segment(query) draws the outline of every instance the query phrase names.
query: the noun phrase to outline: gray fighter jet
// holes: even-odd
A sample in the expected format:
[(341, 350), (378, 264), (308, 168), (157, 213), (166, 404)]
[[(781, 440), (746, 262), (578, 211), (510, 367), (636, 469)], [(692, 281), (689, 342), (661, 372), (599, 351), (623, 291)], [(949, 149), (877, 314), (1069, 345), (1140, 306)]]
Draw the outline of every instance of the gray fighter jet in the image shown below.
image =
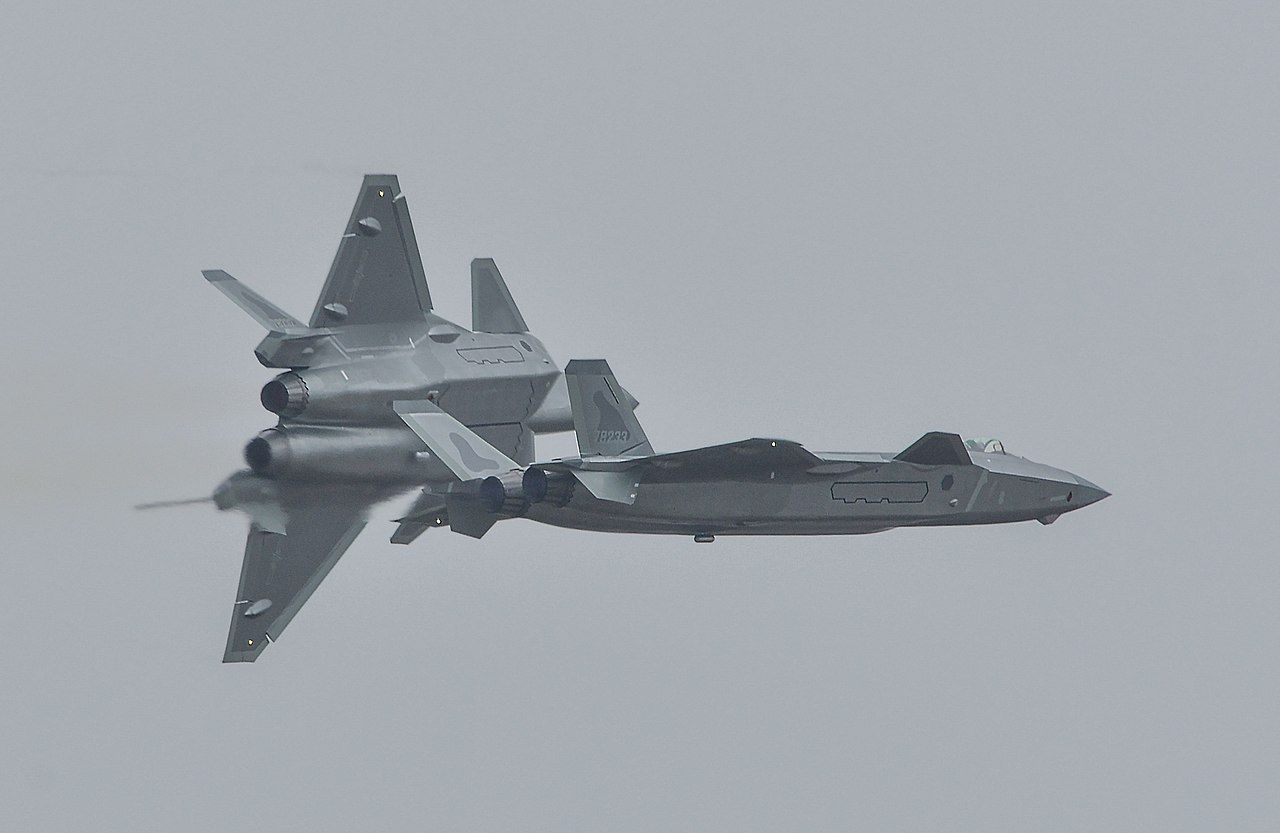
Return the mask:
[(244, 450), (249, 469), (232, 474), (211, 497), (218, 508), (243, 510), (252, 519), (223, 661), (251, 662), (279, 635), (364, 527), (371, 506), (409, 490), (437, 484), (422, 491), (390, 540), (407, 545), (429, 527), (420, 519), (444, 510), (446, 485), (456, 477), (403, 423), (391, 407), (395, 400), (418, 399), (451, 415), (468, 433), (519, 467), (533, 462), (534, 431), (569, 431), (572, 419), (564, 378), (542, 343), (531, 334), (493, 260), (479, 259), (471, 263), (472, 321), (470, 330), (438, 316), (433, 308), (405, 198), (394, 175), (366, 175), (310, 322), (304, 325), (222, 270), (204, 271), (204, 277), (269, 331), (254, 353), (264, 366), (286, 370), (262, 387), (261, 403), (279, 422), (250, 441)]
[(956, 434), (929, 432), (900, 453), (813, 453), (793, 441), (762, 437), (680, 452), (655, 454), (635, 415), (633, 405), (604, 360), (571, 361), (565, 371), (580, 455), (522, 467), (430, 402), (396, 402), (395, 411), (458, 478), (445, 497), (445, 511), (421, 520), (435, 524), (449, 523), (454, 531), (481, 538), (497, 520), (522, 517), (553, 525), (598, 531), (688, 535), (698, 542), (712, 542), (716, 535), (801, 535), (873, 533), (897, 527), (984, 524), (1037, 520), (1043, 524), (1109, 496), (1105, 490), (1076, 475), (1006, 453), (998, 440), (963, 440)]
[[(571, 361), (563, 375), (527, 326), (493, 260), (472, 261), (472, 325), (469, 330), (435, 314), (404, 197), (394, 176), (366, 176), (320, 297), (305, 325), (219, 269), (203, 276), (269, 331), (254, 353), (264, 366), (285, 370), (263, 387), (260, 402), (279, 419), (244, 448), (249, 469), (232, 474), (212, 495), (218, 508), (245, 511), (251, 523), (223, 661), (252, 662), (280, 634), (366, 524), (370, 507), (416, 488), (421, 490), (390, 539), (406, 545), (434, 526), (480, 538), (499, 520), (521, 517), (553, 525), (602, 531), (688, 535), (703, 543), (723, 534), (857, 534), (898, 527), (1040, 520), (1042, 524), (1108, 496), (1104, 490), (1074, 475), (1006, 454), (996, 441), (963, 443), (956, 434), (930, 433), (899, 454), (816, 454), (782, 439), (755, 439), (681, 452), (656, 454), (635, 417), (636, 400), (620, 386), (604, 361)], [(534, 463), (534, 433), (573, 430), (577, 433), (580, 456)]]

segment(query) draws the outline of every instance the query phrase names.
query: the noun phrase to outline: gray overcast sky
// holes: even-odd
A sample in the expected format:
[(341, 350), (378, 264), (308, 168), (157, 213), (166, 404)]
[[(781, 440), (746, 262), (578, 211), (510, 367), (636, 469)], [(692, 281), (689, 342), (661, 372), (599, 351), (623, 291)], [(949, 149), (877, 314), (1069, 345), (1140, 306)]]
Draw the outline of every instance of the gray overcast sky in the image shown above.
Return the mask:
[[(7, 11), (0, 35), (0, 170), (4, 319), (0, 700), (0, 828), (50, 831), (401, 830), (565, 831), (1274, 830), (1280, 817), (1276, 517), (1277, 304), (1280, 8), (1274, 3), (707, 4), (468, 4), (395, 4), (77, 7), (29, 4)], [(433, 532), (408, 549), (387, 544), (396, 506), (386, 507), (273, 649), (252, 667), (219, 664), (242, 554), (244, 519), (202, 507), (135, 515), (132, 502), (205, 493), (238, 464), (242, 443), (270, 421), (258, 404), (257, 326), (200, 280), (199, 268), (224, 267), (296, 315), (311, 309), (363, 172), (396, 172), (409, 198), (438, 311), (468, 324), (468, 260), (496, 257), (530, 324), (559, 358), (607, 356), (661, 450), (771, 433), (821, 449), (902, 448), (930, 428), (1002, 437), (1011, 451), (1082, 473), (1116, 496), (1057, 524), (893, 532), (858, 538), (723, 540), (713, 545), (502, 524), (482, 542)]]

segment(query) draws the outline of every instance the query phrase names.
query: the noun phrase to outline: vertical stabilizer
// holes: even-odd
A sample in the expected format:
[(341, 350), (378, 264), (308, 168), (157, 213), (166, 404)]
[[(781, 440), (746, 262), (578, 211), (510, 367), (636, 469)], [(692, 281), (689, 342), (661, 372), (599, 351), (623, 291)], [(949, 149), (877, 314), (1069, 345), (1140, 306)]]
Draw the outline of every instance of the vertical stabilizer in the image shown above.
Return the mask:
[(472, 304), (472, 330), (477, 332), (494, 333), (528, 333), (528, 328), (493, 259), (473, 259), (471, 266)]
[(646, 456), (655, 453), (634, 413), (631, 397), (622, 389), (605, 360), (572, 360), (567, 365), (565, 374), (581, 456)]
[(310, 324), (313, 328), (423, 321), (432, 304), (406, 201), (395, 175), (366, 175), (341, 239), (326, 282), (313, 312)]

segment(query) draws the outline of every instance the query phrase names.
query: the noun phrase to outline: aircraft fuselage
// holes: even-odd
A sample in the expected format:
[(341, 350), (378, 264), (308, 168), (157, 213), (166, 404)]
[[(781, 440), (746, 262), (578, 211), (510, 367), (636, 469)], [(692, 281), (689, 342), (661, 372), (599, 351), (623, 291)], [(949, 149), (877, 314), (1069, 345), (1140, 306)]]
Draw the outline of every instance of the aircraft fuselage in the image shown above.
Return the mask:
[[(411, 398), (433, 401), (521, 464), (534, 459), (534, 431), (561, 431), (573, 426), (561, 373), (540, 341), (530, 333), (496, 334), (469, 331), (430, 313), (430, 320), (423, 323), (352, 327), (332, 333), (319, 344), (310, 365), (283, 372), (264, 386), (261, 397), (264, 407), (279, 415), (279, 424), (260, 433), (246, 448), (246, 460), (255, 473), (281, 481), (300, 483), (345, 481), (416, 484), (449, 482), (454, 476), (428, 453), (388, 406), (393, 400)], [(271, 355), (260, 346), (258, 356)]]
[(525, 517), (550, 525), (599, 531), (705, 536), (718, 535), (819, 535), (871, 533), (902, 526), (941, 526), (1002, 523), (1033, 520), (1049, 523), (1062, 514), (1088, 505), (1108, 496), (1104, 490), (1068, 472), (1005, 454), (973, 454), (973, 465), (921, 465), (894, 459), (894, 454), (856, 453), (852, 454), (817, 454), (823, 462), (806, 472), (785, 474), (772, 472), (747, 479), (678, 479), (670, 476), (639, 482), (631, 505), (594, 498), (586, 488), (575, 488), (567, 505), (533, 504)]

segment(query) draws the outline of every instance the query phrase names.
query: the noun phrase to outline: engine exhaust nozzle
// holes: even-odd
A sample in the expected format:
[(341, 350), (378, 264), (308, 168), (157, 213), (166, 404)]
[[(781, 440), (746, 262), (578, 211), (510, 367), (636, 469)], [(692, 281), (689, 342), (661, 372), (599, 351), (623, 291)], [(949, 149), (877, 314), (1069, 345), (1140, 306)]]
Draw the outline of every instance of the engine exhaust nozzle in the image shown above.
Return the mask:
[(261, 390), (260, 401), (265, 409), (284, 418), (296, 417), (304, 411), (308, 403), (309, 393), (305, 380), (299, 375), (293, 372), (288, 372), (280, 375), (266, 384)]
[(536, 468), (530, 468), (523, 473), (522, 486), (525, 497), (529, 503), (547, 502), (558, 507), (564, 507), (570, 500), (576, 479), (571, 475), (563, 472), (549, 472)]
[(288, 439), (278, 429), (267, 429), (254, 438), (245, 446), (244, 457), (251, 470), (259, 475), (270, 476), (283, 470), (287, 466), (289, 451)]
[(523, 472), (517, 470), (498, 476), (487, 477), (479, 483), (479, 495), (485, 506), (491, 513), (510, 516), (519, 516), (527, 510), (529, 502), (523, 487)]

